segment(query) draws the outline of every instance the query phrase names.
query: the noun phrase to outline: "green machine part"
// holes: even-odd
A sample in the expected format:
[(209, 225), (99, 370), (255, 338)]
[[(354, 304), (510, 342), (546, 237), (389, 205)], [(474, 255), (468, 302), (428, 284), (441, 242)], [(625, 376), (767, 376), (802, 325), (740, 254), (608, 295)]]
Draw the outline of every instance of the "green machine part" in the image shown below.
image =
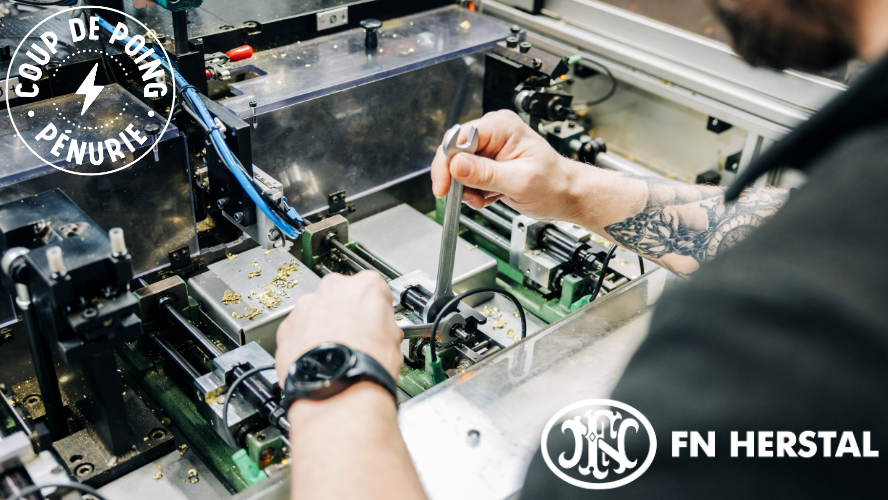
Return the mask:
[(253, 461), (246, 450), (241, 449), (231, 456), (232, 460), (248, 485), (252, 486), (261, 482), (268, 478), (267, 474), (263, 471), (259, 469), (258, 465)]
[(423, 353), (425, 358), (424, 369), (421, 370), (412, 368), (406, 364), (403, 365), (401, 372), (398, 376), (397, 385), (412, 397), (419, 395), (434, 386), (446, 380), (446, 376), (444, 370), (444, 365), (455, 365), (455, 349), (451, 346), (443, 349), (437, 352), (437, 360), (433, 362), (431, 358), (430, 346), (426, 345), (423, 349)]
[[(515, 295), (523, 307), (548, 323), (555, 322), (591, 301), (591, 295), (586, 293), (590, 290), (591, 277), (570, 274), (564, 276), (560, 296), (547, 298), (534, 288), (525, 285), (525, 276), (509, 264), (509, 256), (506, 252), (468, 230), (463, 230), (459, 236), (474, 244), (487, 254), (496, 259), (498, 276), (496, 282), (498, 286)], [(445, 198), (438, 198), (436, 202), (436, 210), (428, 216), (440, 224), (443, 220), (445, 204)], [(475, 221), (495, 231), (485, 220), (480, 219)]]
[(157, 4), (165, 9), (173, 12), (189, 10), (197, 8), (201, 6), (204, 0), (152, 0)]

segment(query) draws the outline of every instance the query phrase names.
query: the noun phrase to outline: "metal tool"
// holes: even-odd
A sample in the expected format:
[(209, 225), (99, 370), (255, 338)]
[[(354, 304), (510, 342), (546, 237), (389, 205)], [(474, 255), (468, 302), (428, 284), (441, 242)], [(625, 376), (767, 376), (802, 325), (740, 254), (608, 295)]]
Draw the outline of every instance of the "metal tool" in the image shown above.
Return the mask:
[[(447, 301), (455, 297), (452, 286), (456, 247), (458, 237), (460, 212), (463, 193), (463, 185), (451, 177), (451, 186), (446, 202), (446, 206), (443, 224), (443, 231), (435, 290), (423, 313), (425, 320), (431, 322)], [(479, 145), (479, 137), (475, 126), (470, 127), (466, 141), (458, 145), (459, 136), (462, 126), (457, 124), (446, 133), (442, 145), (442, 149), (449, 163), (457, 153), (475, 154)]]

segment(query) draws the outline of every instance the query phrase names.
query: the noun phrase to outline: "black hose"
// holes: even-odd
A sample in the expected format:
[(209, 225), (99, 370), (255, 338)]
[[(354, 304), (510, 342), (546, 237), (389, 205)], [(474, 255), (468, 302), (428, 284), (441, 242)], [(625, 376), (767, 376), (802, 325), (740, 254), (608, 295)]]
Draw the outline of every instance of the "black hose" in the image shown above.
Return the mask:
[(431, 331), (430, 342), (431, 361), (436, 363), (437, 359), (435, 345), (435, 334), (442, 319), (454, 306), (467, 297), (481, 293), (493, 292), (504, 296), (510, 300), (517, 308), (521, 321), (521, 335), (520, 339), (526, 338), (526, 317), (523, 309), (520, 303), (514, 295), (501, 289), (494, 287), (480, 287), (463, 293), (453, 298), (441, 309), (432, 325)]
[(108, 500), (95, 489), (84, 484), (71, 482), (73, 483), (62, 484), (58, 483), (54, 484), (46, 484), (29, 486), (21, 490), (16, 494), (6, 500), (21, 500), (30, 495), (39, 494), (42, 489), (49, 488), (69, 489), (81, 492), (86, 494), (91, 495), (99, 500)]
[(610, 261), (616, 252), (617, 246), (615, 243), (610, 249), (605, 257), (600, 275), (593, 293), (591, 301), (595, 300), (599, 294), (603, 284), (603, 282), (608, 271), (608, 268)]
[(245, 372), (234, 381), (230, 386), (226, 395), (221, 415), (221, 420), (223, 424), (224, 438), (234, 452), (237, 452), (239, 448), (228, 426), (228, 408), (236, 387), (246, 379), (263, 371), (275, 369), (273, 364), (269, 366), (253, 368)]
[(611, 88), (607, 94), (600, 98), (586, 103), (587, 106), (594, 106), (602, 103), (610, 99), (616, 92), (618, 88), (618, 83), (612, 72), (604, 65), (598, 62), (585, 57), (582, 59), (604, 70), (611, 81)]

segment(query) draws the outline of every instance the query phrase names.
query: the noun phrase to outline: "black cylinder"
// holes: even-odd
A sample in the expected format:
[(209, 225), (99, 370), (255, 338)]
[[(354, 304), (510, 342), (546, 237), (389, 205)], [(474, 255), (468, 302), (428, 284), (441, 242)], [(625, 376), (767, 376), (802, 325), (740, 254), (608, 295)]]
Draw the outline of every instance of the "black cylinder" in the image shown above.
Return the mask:
[(480, 216), (489, 222), (495, 227), (509, 235), (511, 235), (512, 227), (512, 222), (502, 217), (488, 208), (486, 208), (476, 211)]
[(161, 298), (159, 304), (162, 310), (164, 310), (168, 317), (183, 330), (187, 333), (193, 342), (209, 357), (213, 359), (224, 354), (222, 350), (207, 337), (203, 332), (184, 317), (176, 308), (173, 299), (169, 298)]
[(187, 378), (191, 381), (196, 380), (200, 375), (196, 369), (171, 345), (164, 339), (155, 333), (149, 333), (149, 337), (154, 343), (165, 355), (168, 360)]
[(48, 341), (40, 334), (34, 304), (22, 308), (25, 323), (27, 328), (33, 364), (36, 374), (45, 410), (46, 424), (50, 432), (53, 441), (61, 439), (67, 435), (66, 428), (66, 419), (63, 413), (63, 404), (61, 398), (55, 366)]
[(468, 229), (474, 234), (484, 239), (507, 253), (510, 253), (510, 242), (495, 232), (479, 224), (470, 218), (464, 215), (460, 215), (460, 223)]
[[(33, 483), (27, 473), (23, 468), (17, 468), (0, 475), (0, 495), (3, 498), (11, 498), (16, 496), (22, 490), (33, 485)], [(23, 500), (38, 500), (43, 498), (39, 493), (35, 493), (20, 498)]]
[(486, 208), (499, 215), (511, 223), (514, 218), (519, 214), (511, 209), (511, 208), (501, 203), (495, 203)]
[(416, 288), (409, 288), (403, 295), (401, 299), (403, 305), (411, 309), (416, 312), (421, 314), (424, 310), (430, 298), (424, 296)]
[(190, 47), (189, 47), (187, 19), (187, 10), (185, 10), (172, 12), (172, 16), (175, 46), (176, 53), (179, 55), (189, 52)]

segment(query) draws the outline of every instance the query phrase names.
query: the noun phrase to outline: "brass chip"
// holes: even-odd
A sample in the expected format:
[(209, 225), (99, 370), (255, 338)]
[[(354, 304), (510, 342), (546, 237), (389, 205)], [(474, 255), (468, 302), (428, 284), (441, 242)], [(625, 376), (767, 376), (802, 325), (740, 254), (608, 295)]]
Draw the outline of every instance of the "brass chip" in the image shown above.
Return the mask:
[(231, 290), (226, 290), (220, 303), (227, 304), (239, 304), (241, 301), (241, 294), (235, 293)]

